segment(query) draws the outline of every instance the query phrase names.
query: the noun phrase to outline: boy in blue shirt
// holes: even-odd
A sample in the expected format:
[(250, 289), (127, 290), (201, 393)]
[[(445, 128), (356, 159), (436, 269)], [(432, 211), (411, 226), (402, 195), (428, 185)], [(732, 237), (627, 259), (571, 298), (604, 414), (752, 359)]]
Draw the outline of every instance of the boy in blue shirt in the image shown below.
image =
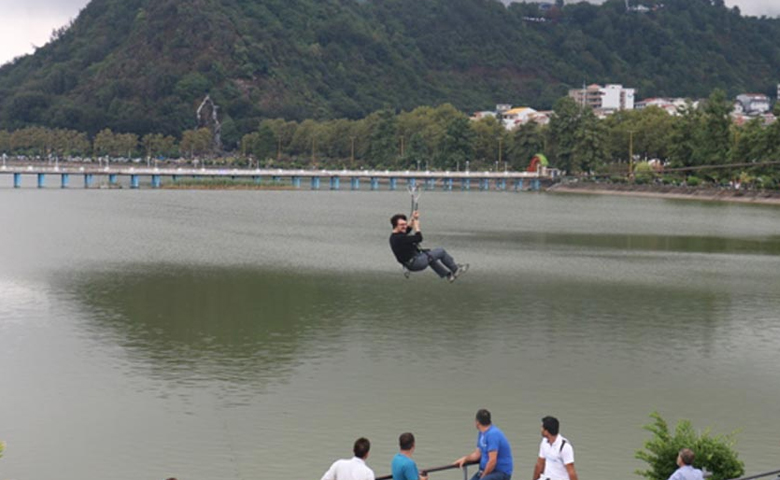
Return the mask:
[(427, 480), (427, 474), (419, 475), (416, 463), (412, 460), (411, 456), (415, 448), (415, 439), (412, 433), (407, 432), (400, 435), (399, 440), (400, 453), (396, 454), (392, 461), (391, 468), (393, 480)]

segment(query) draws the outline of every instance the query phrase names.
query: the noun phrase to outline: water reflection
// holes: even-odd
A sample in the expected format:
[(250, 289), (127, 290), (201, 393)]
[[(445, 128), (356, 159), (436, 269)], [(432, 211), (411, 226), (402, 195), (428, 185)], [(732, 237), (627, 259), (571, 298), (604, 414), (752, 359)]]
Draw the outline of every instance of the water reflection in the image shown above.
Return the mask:
[[(377, 361), (403, 361), (404, 354), (442, 365), (445, 370), (480, 355), (481, 349), (532, 352), (541, 359), (552, 358), (558, 351), (546, 348), (551, 342), (587, 357), (606, 355), (628, 359), (643, 351), (652, 357), (658, 349), (676, 346), (678, 339), (667, 337), (681, 318), (696, 336), (696, 347), (705, 357), (720, 326), (732, 319), (730, 298), (706, 290), (627, 283), (606, 279), (586, 283), (539, 276), (516, 279), (483, 276), (475, 283), (452, 286), (426, 275), (407, 280), (397, 277), (345, 276), (313, 272), (307, 275), (255, 269), (209, 269), (174, 267), (150, 270), (137, 266), (120, 273), (86, 273), (80, 276), (75, 291), (88, 319), (88, 330), (100, 343), (123, 346), (134, 369), (152, 368), (146, 374), (177, 383), (197, 381), (229, 382), (242, 387), (263, 388), (270, 382), (285, 381), (298, 366), (309, 361), (321, 361), (358, 344)], [(440, 362), (449, 355), (455, 362)]]
[(145, 360), (154, 366), (154, 374), (169, 379), (191, 377), (240, 383), (265, 382), (271, 379), (283, 379), (300, 358), (314, 353), (300, 351), (317, 347), (306, 343), (306, 339), (318, 335), (323, 323), (332, 327), (337, 320), (333, 313), (344, 292), (318, 277), (295, 277), (276, 272), (235, 269), (204, 269), (168, 268), (143, 271), (141, 266), (128, 268), (122, 273), (86, 273), (77, 281), (76, 295), (88, 313), (92, 333), (105, 341), (116, 342), (135, 355), (137, 360)]

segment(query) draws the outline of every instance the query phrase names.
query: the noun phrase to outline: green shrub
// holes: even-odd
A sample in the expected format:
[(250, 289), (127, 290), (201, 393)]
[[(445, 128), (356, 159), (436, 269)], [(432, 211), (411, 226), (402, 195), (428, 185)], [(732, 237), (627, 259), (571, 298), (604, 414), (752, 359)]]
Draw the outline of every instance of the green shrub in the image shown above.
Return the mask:
[(679, 179), (672, 175), (670, 175), (666, 174), (668, 175), (664, 175), (661, 177), (663, 185), (675, 185), (679, 183)]
[(770, 189), (772, 190), (777, 189), (777, 181), (773, 178), (769, 176), (759, 176), (757, 179), (758, 186), (763, 189)]
[(733, 448), (735, 444), (734, 433), (723, 436), (711, 436), (709, 428), (700, 434), (693, 430), (690, 420), (681, 420), (677, 425), (673, 434), (669, 430), (667, 423), (656, 411), (649, 416), (655, 421), (642, 427), (653, 434), (653, 438), (645, 442), (644, 449), (636, 452), (635, 457), (649, 464), (649, 470), (637, 470), (635, 473), (650, 480), (667, 480), (672, 473), (677, 469), (676, 460), (679, 450), (686, 448), (692, 449), (695, 455), (694, 467), (707, 470), (712, 473), (711, 480), (723, 480), (737, 478), (744, 474), (744, 463), (738, 459), (738, 454)]
[(5, 449), (5, 443), (1, 441), (0, 442), (0, 458), (2, 457), (4, 449)]
[(701, 179), (695, 176), (688, 176), (686, 180), (687, 185), (693, 187), (697, 187), (697, 186), (701, 185), (702, 181)]

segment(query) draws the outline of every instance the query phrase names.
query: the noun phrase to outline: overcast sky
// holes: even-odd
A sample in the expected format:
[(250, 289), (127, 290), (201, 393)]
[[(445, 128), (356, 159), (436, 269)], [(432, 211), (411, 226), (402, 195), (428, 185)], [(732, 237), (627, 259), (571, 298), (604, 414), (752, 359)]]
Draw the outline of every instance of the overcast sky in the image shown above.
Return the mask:
[[(0, 65), (18, 56), (32, 53), (35, 47), (41, 46), (48, 42), (53, 30), (64, 25), (77, 16), (78, 12), (87, 4), (89, 0), (0, 0)], [(759, 15), (776, 16), (780, 15), (780, 0), (725, 0), (728, 6), (738, 5), (744, 15)], [(599, 0), (591, 0), (599, 3)]]

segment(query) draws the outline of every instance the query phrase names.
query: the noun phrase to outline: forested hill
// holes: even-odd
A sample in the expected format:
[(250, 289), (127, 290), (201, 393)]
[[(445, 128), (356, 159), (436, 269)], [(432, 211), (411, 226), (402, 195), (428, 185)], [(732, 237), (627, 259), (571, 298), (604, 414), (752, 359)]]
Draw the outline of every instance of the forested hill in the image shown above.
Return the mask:
[(722, 0), (631, 0), (649, 7), (649, 12), (626, 11), (624, 0), (610, 0), (599, 7), (584, 3), (542, 10), (535, 4), (514, 3), (508, 7), (494, 0), (93, 0), (66, 30), (35, 53), (0, 68), (0, 129), (13, 129), (33, 124), (95, 132), (107, 126), (115, 131), (175, 134), (195, 126), (195, 109), (207, 91), (217, 103), (224, 118), (223, 135), (229, 141), (254, 128), (262, 117), (283, 117), (288, 119), (358, 117), (381, 108), (405, 109), (448, 102), (465, 111), (491, 108), (495, 103), (548, 107), (569, 88), (588, 83), (619, 83), (638, 88), (638, 96), (706, 96), (717, 86), (732, 95), (743, 91), (773, 93), (780, 78), (780, 20), (741, 16), (738, 10), (725, 7)]

